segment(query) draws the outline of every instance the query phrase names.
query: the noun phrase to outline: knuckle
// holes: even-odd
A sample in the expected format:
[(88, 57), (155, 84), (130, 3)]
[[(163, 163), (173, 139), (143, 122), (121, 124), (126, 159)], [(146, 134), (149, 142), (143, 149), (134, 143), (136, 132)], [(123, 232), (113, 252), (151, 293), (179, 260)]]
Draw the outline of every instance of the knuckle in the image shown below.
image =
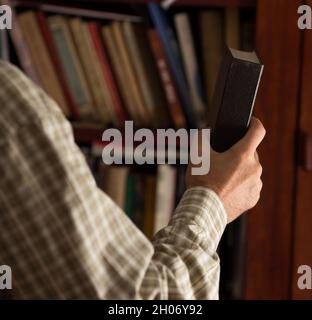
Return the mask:
[(261, 121), (259, 119), (258, 121), (258, 129), (260, 133), (264, 135), (266, 132), (266, 131)]
[(257, 151), (255, 151), (254, 156), (255, 159), (258, 164), (259, 162), (259, 155)]
[(263, 187), (263, 182), (260, 178), (259, 183), (259, 191), (261, 191)]
[(260, 134), (264, 136), (266, 133), (266, 131), (262, 123), (258, 118), (254, 118), (254, 122), (255, 128)]
[(258, 163), (254, 164), (253, 163), (253, 168), (252, 173), (254, 178), (257, 179), (261, 177), (263, 170), (262, 166)]
[(258, 192), (255, 196), (254, 198), (253, 207), (256, 206), (257, 202), (258, 203), (260, 199), (260, 192)]

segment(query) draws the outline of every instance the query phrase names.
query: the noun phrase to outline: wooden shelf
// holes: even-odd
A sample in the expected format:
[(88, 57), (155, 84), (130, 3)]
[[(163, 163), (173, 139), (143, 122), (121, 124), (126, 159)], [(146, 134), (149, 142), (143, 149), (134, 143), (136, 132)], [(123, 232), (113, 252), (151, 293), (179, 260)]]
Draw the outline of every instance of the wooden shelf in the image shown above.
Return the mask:
[[(251, 7), (255, 7), (258, 0), (178, 0), (172, 5), (177, 6), (181, 6), (204, 7), (223, 7), (228, 6)], [(88, 0), (68, 1), (64, 2), (59, 0), (48, 0), (44, 2), (44, 3), (55, 4), (65, 6), (72, 6), (74, 2), (74, 4), (80, 6), (97, 5), (102, 5), (106, 3), (109, 4), (114, 4), (118, 3), (131, 4), (135, 5), (138, 4), (145, 4), (153, 1), (147, 0)], [(38, 0), (25, 0), (27, 1), (19, 0), (12, 0), (12, 5), (20, 5), (27, 4), (27, 5), (43, 3), (43, 2), (44, 1)], [(155, 2), (161, 3), (161, 0), (154, 1)]]
[[(222, 7), (229, 6), (250, 7), (255, 7), (257, 1), (255, 0), (177, 0), (174, 4), (174, 6), (185, 6), (212, 7)], [(138, 4), (146, 3), (151, 2), (150, 0), (116, 0), (119, 2)], [(92, 0), (95, 2), (103, 2), (103, 0)], [(159, 2), (157, 3), (163, 2), (159, 0), (157, 1), (152, 1), (154, 2)], [(80, 2), (84, 2), (86, 1), (82, 1)], [(108, 2), (110, 1), (105, 1)]]
[(104, 129), (101, 125), (85, 123), (73, 122), (71, 122), (73, 130), (75, 141), (80, 144), (82, 143), (89, 144), (90, 144), (95, 141), (101, 141)]

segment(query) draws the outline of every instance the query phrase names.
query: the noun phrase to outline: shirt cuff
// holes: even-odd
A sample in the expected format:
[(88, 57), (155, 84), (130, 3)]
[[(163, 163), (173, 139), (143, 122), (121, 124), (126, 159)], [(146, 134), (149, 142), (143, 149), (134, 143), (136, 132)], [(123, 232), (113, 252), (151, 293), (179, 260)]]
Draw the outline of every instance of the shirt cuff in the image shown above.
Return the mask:
[(227, 224), (227, 214), (222, 202), (216, 193), (210, 189), (203, 187), (194, 187), (186, 190), (175, 212), (173, 219), (185, 219), (190, 224), (196, 224), (201, 231), (201, 234), (207, 242), (210, 250), (215, 251), (216, 250), (221, 238)]

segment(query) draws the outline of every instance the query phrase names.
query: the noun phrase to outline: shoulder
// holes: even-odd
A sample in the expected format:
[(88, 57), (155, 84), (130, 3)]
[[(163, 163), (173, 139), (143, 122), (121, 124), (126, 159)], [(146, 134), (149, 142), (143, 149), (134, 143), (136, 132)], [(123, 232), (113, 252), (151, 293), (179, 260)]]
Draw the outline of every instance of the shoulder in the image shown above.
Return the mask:
[(0, 60), (0, 103), (1, 107), (0, 118), (0, 138), (7, 134), (11, 134), (17, 131), (21, 127), (30, 125), (32, 123), (40, 123), (51, 116), (62, 117), (62, 112), (53, 99), (46, 95), (42, 89), (30, 79), (17, 67), (6, 61)]

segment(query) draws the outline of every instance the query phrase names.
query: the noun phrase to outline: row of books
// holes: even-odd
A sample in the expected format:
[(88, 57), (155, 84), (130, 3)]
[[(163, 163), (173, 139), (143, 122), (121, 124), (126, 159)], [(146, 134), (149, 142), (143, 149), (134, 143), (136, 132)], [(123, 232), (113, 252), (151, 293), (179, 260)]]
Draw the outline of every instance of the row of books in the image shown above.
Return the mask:
[(201, 127), (207, 124), (207, 115), (223, 49), (225, 43), (234, 48), (246, 47), (252, 37), (252, 25), (242, 23), (239, 8), (213, 9), (199, 12), (200, 40), (204, 68), (200, 66), (189, 17), (185, 12), (173, 14), (172, 25), (164, 11), (157, 3), (149, 3), (148, 8), (154, 27), (147, 28), (146, 23), (136, 22), (126, 16), (121, 20), (114, 20), (104, 23), (94, 19), (85, 19), (71, 15), (52, 15), (36, 10), (24, 11), (13, 14), (14, 27), (10, 33), (21, 64), (26, 73), (57, 101), (68, 118), (97, 121), (105, 125), (121, 126), (126, 119), (132, 119), (136, 126), (159, 127)]
[(185, 166), (180, 167), (168, 165), (153, 166), (149, 168), (123, 166), (105, 165), (98, 156), (94, 155), (91, 148), (85, 147), (81, 147), (98, 185), (129, 217), (143, 232), (146, 236), (150, 238), (158, 231), (167, 225), (185, 189), (184, 178), (185, 170)]

